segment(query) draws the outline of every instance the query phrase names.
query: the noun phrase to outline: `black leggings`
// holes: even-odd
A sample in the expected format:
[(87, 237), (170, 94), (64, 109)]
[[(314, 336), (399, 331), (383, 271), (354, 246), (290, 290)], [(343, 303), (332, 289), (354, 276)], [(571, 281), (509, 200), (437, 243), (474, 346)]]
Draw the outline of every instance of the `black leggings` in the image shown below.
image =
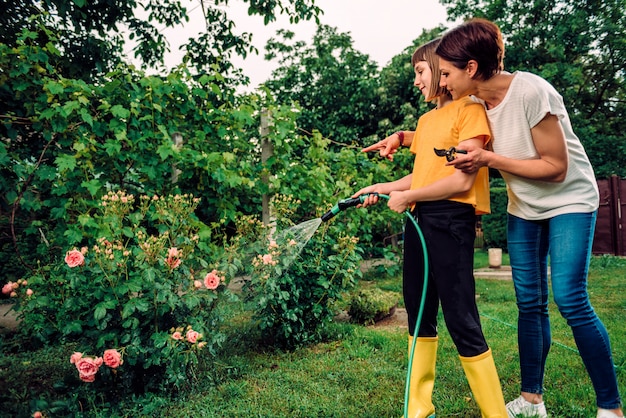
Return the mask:
[[(411, 213), (418, 221), (419, 226), (425, 238), (429, 261), (429, 278), (423, 314), (418, 334), (419, 337), (432, 337), (437, 335), (437, 317), (440, 301), (446, 326), (459, 354), (464, 357), (472, 357), (486, 352), (488, 348), (482, 330), (475, 297), (475, 283), (473, 273), (473, 263), (475, 232), (475, 212), (471, 205), (448, 201), (419, 203)], [(424, 265), (422, 244), (412, 221), (408, 220), (405, 227), (404, 248), (403, 293), (408, 316), (409, 334), (414, 335), (423, 289), (423, 279)]]

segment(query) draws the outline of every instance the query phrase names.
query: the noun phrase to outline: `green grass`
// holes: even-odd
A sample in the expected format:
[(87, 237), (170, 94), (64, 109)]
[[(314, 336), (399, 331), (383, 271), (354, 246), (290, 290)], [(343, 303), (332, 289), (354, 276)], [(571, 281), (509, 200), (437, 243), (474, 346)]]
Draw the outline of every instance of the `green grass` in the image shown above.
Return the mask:
[[(290, 352), (264, 351), (256, 343), (256, 331), (244, 314), (230, 323), (230, 336), (211, 372), (198, 371), (194, 390), (167, 402), (160, 400), (146, 401), (142, 404), (128, 400), (122, 416), (208, 417), (401, 417), (403, 408), (407, 344), (406, 329), (400, 327), (384, 328), (359, 326), (342, 322), (332, 324), (327, 342)], [(31, 350), (6, 337), (0, 340), (0, 411), (10, 404), (13, 409), (19, 404), (26, 417), (34, 411), (28, 403), (42, 394), (49, 398), (62, 395), (55, 393), (55, 383), (74, 370), (67, 360), (72, 347), (62, 347)], [(589, 379), (578, 354), (568, 326), (551, 303), (553, 342), (547, 365), (544, 397), (550, 417), (577, 418), (595, 416), (595, 396)], [(478, 304), (485, 334), (494, 354), (506, 401), (519, 396), (519, 369), (517, 349), (515, 299), (511, 281), (479, 279), (477, 283)], [(593, 305), (609, 331), (622, 396), (626, 395), (626, 298), (622, 289), (626, 260), (614, 257), (594, 257), (589, 280), (589, 291)], [(461, 367), (456, 350), (440, 317), (440, 340), (434, 398), (438, 417), (479, 417), (480, 413), (473, 399)], [(398, 277), (368, 277), (368, 285), (376, 285), (400, 293)], [(112, 416), (111, 412), (103, 409), (92, 416)], [(477, 265), (483, 255), (477, 254)]]

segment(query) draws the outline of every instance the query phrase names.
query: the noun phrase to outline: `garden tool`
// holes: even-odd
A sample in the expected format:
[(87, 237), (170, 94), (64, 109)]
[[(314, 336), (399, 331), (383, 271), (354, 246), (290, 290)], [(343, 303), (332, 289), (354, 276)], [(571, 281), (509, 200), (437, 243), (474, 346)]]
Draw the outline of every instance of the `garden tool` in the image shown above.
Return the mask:
[(457, 149), (453, 146), (446, 150), (444, 149), (440, 149), (434, 148), (434, 151), (436, 155), (441, 157), (445, 156), (447, 161), (449, 162), (453, 161), (456, 157), (456, 153), (463, 154), (467, 154), (467, 150), (463, 150)]

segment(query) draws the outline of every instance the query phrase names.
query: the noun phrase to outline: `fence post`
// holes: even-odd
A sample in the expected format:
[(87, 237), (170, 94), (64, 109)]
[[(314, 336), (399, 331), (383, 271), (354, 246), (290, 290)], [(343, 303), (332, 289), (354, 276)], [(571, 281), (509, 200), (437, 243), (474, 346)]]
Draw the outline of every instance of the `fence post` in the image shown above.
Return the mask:
[[(175, 147), (180, 150), (182, 148), (183, 144), (183, 135), (178, 132), (176, 132), (172, 134), (172, 140)], [(177, 183), (179, 175), (183, 172), (181, 170), (177, 169), (176, 164), (172, 164), (171, 182), (173, 184)]]
[[(273, 145), (268, 137), (269, 133), (269, 127), (271, 123), (271, 115), (268, 109), (264, 108), (261, 112), (260, 134), (261, 138), (261, 159), (263, 166), (264, 166), (267, 161), (273, 154)], [(264, 225), (269, 225), (270, 221), (270, 214), (269, 195), (265, 192), (262, 196), (262, 220)], [(269, 182), (269, 172), (263, 167), (262, 182), (267, 185)]]

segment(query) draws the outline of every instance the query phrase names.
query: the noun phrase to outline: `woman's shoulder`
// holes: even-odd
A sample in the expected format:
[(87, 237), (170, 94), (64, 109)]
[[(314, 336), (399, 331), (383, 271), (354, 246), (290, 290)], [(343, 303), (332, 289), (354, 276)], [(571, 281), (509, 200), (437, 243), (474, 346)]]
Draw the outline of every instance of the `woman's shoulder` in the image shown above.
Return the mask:
[(522, 71), (517, 71), (513, 73), (514, 77), (511, 85), (515, 85), (518, 87), (523, 86), (527, 89), (529, 88), (554, 90), (554, 88), (547, 80), (540, 76), (536, 74), (530, 72)]

